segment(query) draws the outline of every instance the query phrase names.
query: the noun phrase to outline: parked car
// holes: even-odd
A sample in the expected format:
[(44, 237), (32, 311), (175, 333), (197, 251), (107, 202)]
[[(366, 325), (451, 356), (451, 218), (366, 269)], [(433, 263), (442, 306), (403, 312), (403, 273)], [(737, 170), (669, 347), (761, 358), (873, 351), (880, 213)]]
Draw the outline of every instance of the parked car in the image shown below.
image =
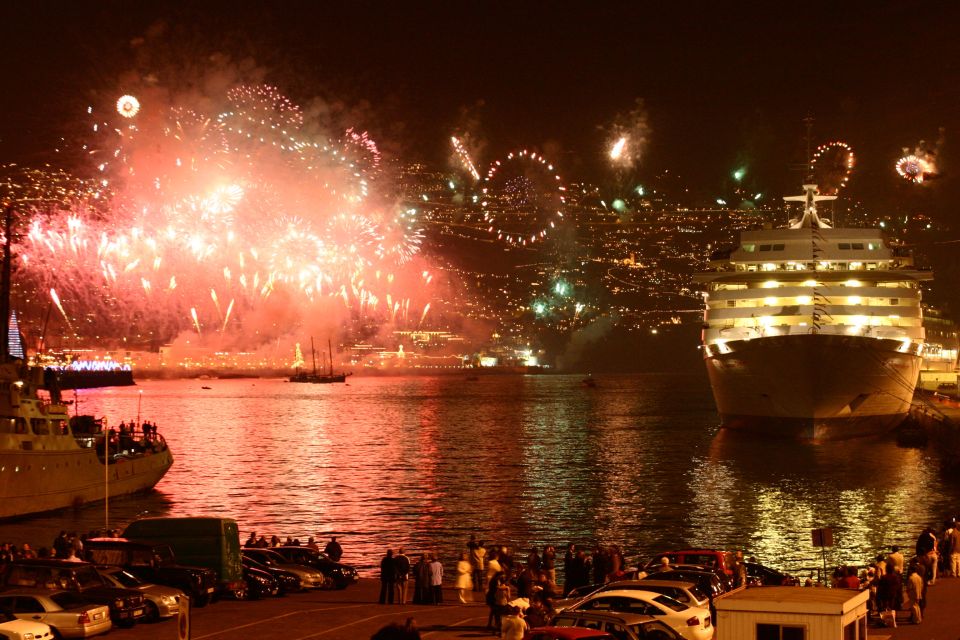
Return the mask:
[(666, 595), (688, 606), (695, 607), (707, 607), (709, 603), (709, 598), (706, 592), (694, 583), (690, 582), (681, 582), (669, 580), (652, 579), (619, 581), (609, 583), (603, 586), (600, 591), (618, 590), (645, 590)]
[(269, 549), (280, 554), (289, 561), (315, 568), (333, 581), (334, 589), (344, 589), (350, 585), (355, 584), (359, 579), (356, 569), (349, 565), (334, 561), (323, 553), (304, 546), (280, 546)]
[(618, 640), (682, 640), (682, 636), (656, 617), (632, 613), (584, 611), (567, 611), (555, 616), (552, 623), (555, 627), (574, 627), (591, 629), (608, 633), (612, 635)]
[(50, 627), (55, 638), (85, 638), (109, 632), (112, 627), (109, 606), (89, 603), (74, 591), (51, 591), (40, 589), (28, 589), (24, 588), (0, 593), (0, 610), (11, 612), (19, 619), (42, 622)]
[(75, 591), (88, 603), (109, 605), (111, 621), (120, 626), (131, 626), (145, 614), (144, 597), (139, 591), (109, 586), (91, 563), (83, 562), (75, 562), (60, 560), (29, 560), (23, 559), (12, 562), (3, 577), (6, 587), (29, 587), (57, 591), (64, 590)]
[(537, 627), (529, 630), (524, 636), (524, 640), (619, 640), (606, 632), (589, 629), (572, 627)]
[(49, 626), (41, 622), (30, 620), (20, 619), (13, 614), (0, 609), (0, 637), (9, 640), (52, 640), (54, 636)]
[(711, 640), (714, 633), (709, 610), (701, 607), (689, 607), (667, 596), (653, 592), (636, 590), (615, 590), (600, 592), (590, 596), (577, 606), (577, 611), (592, 611), (633, 613), (655, 617), (688, 640)]
[(649, 575), (641, 580), (650, 580), (684, 582), (694, 583), (704, 592), (713, 597), (717, 597), (729, 590), (724, 582), (714, 572), (706, 570), (688, 569), (673, 569), (675, 570), (657, 572)]
[(260, 563), (251, 557), (244, 555), (242, 561), (245, 567), (253, 568), (270, 574), (277, 583), (278, 587), (278, 595), (284, 595), (287, 593), (300, 591), (304, 590), (300, 579), (296, 574)]
[(190, 596), (192, 606), (202, 607), (209, 603), (216, 590), (217, 584), (217, 572), (209, 568), (179, 564), (169, 544), (136, 542), (123, 538), (95, 538), (84, 541), (84, 558), (96, 565), (119, 566), (143, 582), (177, 589)]
[(799, 580), (791, 575), (783, 573), (775, 569), (753, 562), (745, 562), (748, 581), (752, 586), (793, 586), (799, 584)]
[(318, 568), (297, 563), (291, 562), (284, 556), (270, 549), (254, 548), (243, 548), (242, 554), (272, 569), (294, 574), (299, 580), (299, 586), (292, 590), (309, 589), (319, 589), (327, 586), (328, 579)]
[(180, 598), (184, 595), (181, 590), (171, 587), (144, 582), (134, 575), (119, 567), (98, 567), (98, 572), (113, 586), (139, 590), (144, 595), (145, 601), (145, 610), (144, 619), (148, 621), (156, 621), (178, 615), (180, 610)]
[(269, 572), (256, 568), (249, 559), (242, 559), (241, 562), (243, 579), (245, 584), (243, 590), (235, 590), (231, 593), (238, 599), (258, 599), (267, 596), (273, 597), (280, 595), (280, 587), (278, 582)]
[(218, 578), (217, 594), (229, 594), (236, 590), (246, 589), (242, 571), (239, 534), (236, 521), (228, 518), (206, 517), (181, 517), (177, 518), (144, 518), (130, 523), (124, 531), (124, 538), (140, 542), (169, 544), (178, 562), (193, 566), (202, 567), (216, 571)]
[(732, 579), (736, 558), (735, 552), (706, 549), (693, 549), (691, 550), (668, 551), (653, 555), (644, 567), (644, 571), (658, 570), (664, 557), (668, 558), (671, 566), (680, 565), (694, 565), (720, 570)]

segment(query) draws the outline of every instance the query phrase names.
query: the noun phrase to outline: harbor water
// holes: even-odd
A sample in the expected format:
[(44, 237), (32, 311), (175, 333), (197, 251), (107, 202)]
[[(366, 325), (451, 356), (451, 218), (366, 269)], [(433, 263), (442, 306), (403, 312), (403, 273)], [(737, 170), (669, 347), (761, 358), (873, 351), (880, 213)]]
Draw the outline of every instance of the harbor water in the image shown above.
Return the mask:
[(47, 546), (61, 529), (83, 532), (108, 525), (120, 528), (139, 516), (220, 515), (237, 519), (242, 532), (298, 538), (340, 536), (347, 561), (369, 574), (386, 548), (439, 552), (448, 564), (455, 560), (472, 532), (485, 541), (517, 548), (568, 543), (621, 545), (630, 561), (670, 548), (697, 546), (743, 549), (766, 564), (790, 570), (821, 565), (820, 550), (811, 547), (811, 528), (833, 526), (835, 547), (828, 550), (827, 564), (860, 564), (892, 544), (911, 544), (921, 527), (937, 524), (960, 507), (960, 485), (942, 478), (937, 451), (900, 448), (892, 437), (813, 445), (721, 431), (706, 377), (692, 374), (599, 376), (595, 387), (584, 385), (581, 376), (529, 376), (351, 377), (348, 385), (315, 385), (263, 379), (141, 381), (137, 387), (78, 391), (79, 412), (109, 417), (111, 426), (140, 417), (157, 423), (175, 454), (174, 466), (151, 494), (111, 500), (107, 515), (102, 504), (0, 524), (0, 540)]

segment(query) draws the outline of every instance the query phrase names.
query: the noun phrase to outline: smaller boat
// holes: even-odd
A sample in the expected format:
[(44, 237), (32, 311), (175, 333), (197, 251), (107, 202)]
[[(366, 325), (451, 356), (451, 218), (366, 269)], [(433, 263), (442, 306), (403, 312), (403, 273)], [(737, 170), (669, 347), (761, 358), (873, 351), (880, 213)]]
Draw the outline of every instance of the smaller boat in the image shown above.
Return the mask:
[(345, 383), (348, 376), (352, 375), (352, 372), (348, 373), (341, 372), (337, 373), (333, 373), (332, 345), (328, 339), (329, 362), (329, 369), (327, 373), (318, 373), (316, 365), (316, 353), (314, 346), (313, 338), (311, 338), (311, 351), (313, 367), (312, 373), (303, 372), (298, 368), (296, 372), (288, 378), (289, 382), (322, 384), (333, 383)]

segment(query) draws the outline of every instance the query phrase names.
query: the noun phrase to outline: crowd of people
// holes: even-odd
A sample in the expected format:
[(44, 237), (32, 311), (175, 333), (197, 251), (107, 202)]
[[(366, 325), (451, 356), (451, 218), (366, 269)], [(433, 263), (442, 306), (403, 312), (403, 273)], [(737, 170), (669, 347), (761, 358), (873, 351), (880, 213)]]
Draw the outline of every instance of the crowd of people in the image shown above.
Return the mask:
[(858, 573), (857, 567), (837, 567), (831, 579), (831, 585), (836, 588), (866, 589), (870, 590), (870, 606), (887, 626), (896, 627), (896, 612), (901, 611), (909, 612), (910, 621), (917, 625), (922, 622), (927, 600), (927, 588), (936, 584), (938, 577), (960, 577), (960, 524), (954, 519), (945, 522), (941, 533), (929, 526), (920, 533), (914, 546), (914, 554), (908, 560), (898, 545), (891, 547), (890, 552), (878, 555), (872, 564)]
[(103, 531), (98, 530), (79, 534), (73, 531), (69, 532), (62, 530), (54, 539), (50, 546), (41, 546), (34, 549), (30, 544), (25, 542), (19, 545), (9, 542), (0, 543), (0, 576), (5, 571), (8, 564), (21, 559), (57, 559), (78, 562), (82, 561), (84, 544), (87, 539), (103, 537), (117, 537), (119, 532), (115, 530)]
[[(261, 534), (258, 538), (257, 532), (253, 531), (244, 543), (243, 546), (247, 548), (270, 548), (284, 546), (303, 546), (317, 551), (321, 551), (320, 546), (312, 535), (310, 536), (305, 544), (301, 542), (299, 538), (293, 538), (289, 536), (284, 540), (274, 534), (269, 540)], [(332, 561), (339, 562), (343, 555), (343, 550), (336, 536), (332, 536), (330, 540), (322, 550)]]

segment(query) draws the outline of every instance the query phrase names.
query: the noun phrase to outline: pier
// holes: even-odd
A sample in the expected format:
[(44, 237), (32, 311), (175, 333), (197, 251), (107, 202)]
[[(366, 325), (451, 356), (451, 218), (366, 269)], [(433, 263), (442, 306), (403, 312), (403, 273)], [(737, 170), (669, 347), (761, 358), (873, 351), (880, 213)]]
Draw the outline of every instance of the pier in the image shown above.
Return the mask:
[[(253, 602), (223, 601), (201, 609), (194, 609), (191, 621), (191, 640), (312, 640), (365, 640), (390, 621), (403, 623), (409, 616), (415, 619), (423, 637), (438, 640), (491, 637), (485, 630), (488, 612), (480, 594), (472, 593), (477, 602), (459, 604), (455, 590), (445, 589), (443, 605), (378, 605), (379, 582), (374, 579), (361, 579), (358, 584), (343, 591), (316, 591)], [(960, 601), (960, 578), (938, 578), (936, 584), (928, 588), (928, 601), (922, 624), (910, 624), (908, 612), (899, 612), (897, 628), (871, 627), (869, 637), (875, 640), (960, 640), (960, 629), (955, 616), (955, 603)], [(174, 640), (177, 636), (176, 621), (171, 620), (152, 624), (140, 624), (131, 629), (114, 628), (109, 637), (121, 640)]]

